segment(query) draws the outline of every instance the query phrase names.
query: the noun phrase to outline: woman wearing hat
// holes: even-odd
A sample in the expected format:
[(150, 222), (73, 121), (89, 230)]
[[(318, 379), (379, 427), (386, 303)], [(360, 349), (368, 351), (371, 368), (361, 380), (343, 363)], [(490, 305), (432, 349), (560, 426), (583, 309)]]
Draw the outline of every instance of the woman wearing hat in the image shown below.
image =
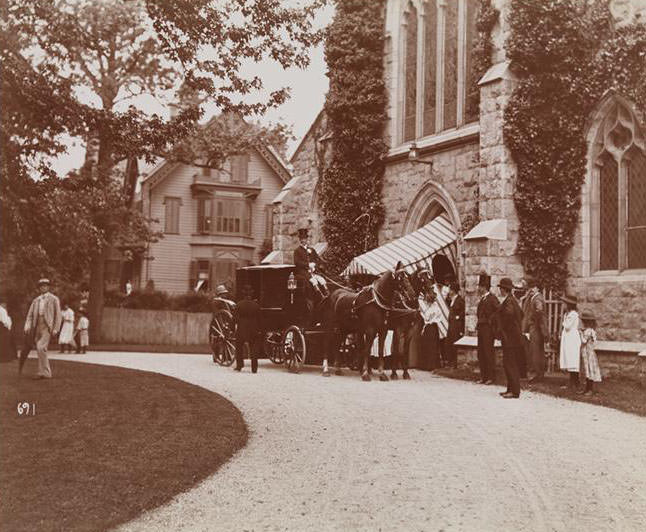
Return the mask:
[(583, 324), (582, 341), (582, 345), (581, 352), (583, 369), (586, 380), (586, 384), (585, 389), (579, 390), (578, 394), (583, 394), (587, 396), (592, 395), (593, 391), (593, 382), (601, 382), (602, 378), (597, 356), (594, 347), (597, 337), (595, 329), (596, 323), (594, 314), (590, 311), (582, 311), (581, 320)]
[(578, 386), (580, 363), (581, 338), (580, 331), (581, 326), (579, 315), (577, 311), (577, 298), (574, 296), (566, 295), (561, 298), (566, 306), (566, 313), (563, 319), (560, 346), (560, 359), (559, 363), (561, 370), (567, 371), (570, 376), (570, 388), (575, 391)]

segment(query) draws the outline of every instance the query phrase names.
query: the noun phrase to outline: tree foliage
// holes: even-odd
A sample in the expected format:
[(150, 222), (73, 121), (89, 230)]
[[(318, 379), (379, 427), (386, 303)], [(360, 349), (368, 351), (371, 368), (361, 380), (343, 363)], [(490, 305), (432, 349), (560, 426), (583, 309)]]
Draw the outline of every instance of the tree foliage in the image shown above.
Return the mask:
[(615, 27), (606, 2), (598, 0), (584, 4), (575, 0), (552, 0), (537, 2), (514, 0), (509, 19), (511, 31), (505, 48), (520, 79), (505, 113), (504, 135), (518, 169), (518, 174), (514, 199), (520, 222), (518, 250), (525, 263), (526, 270), (544, 281), (548, 287), (563, 291), (568, 274), (566, 259), (573, 242), (581, 207), (581, 187), (585, 179), (586, 155), (585, 129), (587, 120), (596, 104), (608, 90), (613, 89), (634, 102), (643, 113), (646, 108), (646, 28), (643, 24)]
[(324, 171), (321, 185), (321, 199), (323, 215), (323, 231), (329, 246), (330, 262), (333, 270), (340, 271), (352, 258), (377, 244), (377, 233), (383, 221), (384, 211), (381, 194), (384, 169), (383, 157), (387, 149), (383, 139), (387, 99), (384, 76), (383, 56), (384, 52), (384, 0), (369, 3), (359, 0), (337, 1), (335, 18), (328, 30), (325, 43), (325, 55), (329, 70), (330, 87), (325, 104), (332, 144), (332, 160)]
[[(163, 157), (193, 163), (198, 156), (217, 168), (229, 154), (249, 148), (261, 139), (284, 140), (285, 128), (252, 128), (235, 137), (216, 127), (200, 128), (200, 101), (216, 102), (222, 112), (259, 113), (285, 100), (289, 90), (285, 88), (246, 104), (239, 99), (263, 88), (262, 80), (244, 73), (248, 61), (277, 60), (283, 67), (307, 65), (307, 48), (322, 38), (312, 27), (313, 15), (324, 0), (312, 0), (307, 8), (284, 8), (278, 0), (183, 1), (147, 0), (32, 0), (4, 0), (0, 6), (1, 22), (0, 51), (2, 63), (2, 182), (1, 186), (3, 271), (13, 268), (14, 278), (23, 262), (35, 262), (34, 277), (51, 270), (61, 278), (80, 278), (79, 269), (89, 267), (91, 272), (90, 317), (92, 326), (98, 327), (103, 300), (103, 273), (105, 254), (112, 245), (145, 241), (153, 237), (143, 217), (132, 209), (135, 172), (124, 177), (125, 161)], [(90, 164), (82, 171), (61, 180), (53, 173), (48, 157), (64, 152), (63, 134), (88, 141)], [(179, 112), (170, 121), (128, 105), (128, 99), (147, 95), (167, 102), (178, 86), (195, 97), (184, 101)]]

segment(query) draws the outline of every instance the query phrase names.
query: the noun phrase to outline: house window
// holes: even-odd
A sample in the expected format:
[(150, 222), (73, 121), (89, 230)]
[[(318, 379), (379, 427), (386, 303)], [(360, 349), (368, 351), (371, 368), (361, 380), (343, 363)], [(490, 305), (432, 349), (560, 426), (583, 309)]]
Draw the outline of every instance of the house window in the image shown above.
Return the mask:
[(595, 143), (596, 151), (592, 195), (598, 199), (592, 202), (592, 262), (596, 270), (622, 271), (629, 269), (646, 269), (646, 143), (643, 131), (633, 113), (624, 105), (617, 103), (611, 109), (603, 123)]
[(197, 223), (198, 229), (198, 233), (205, 234), (230, 234), (248, 236), (251, 232), (251, 205), (249, 201), (238, 199), (224, 199), (198, 198), (198, 218)]
[(217, 287), (219, 285), (224, 285), (231, 289), (234, 287), (236, 278), (236, 270), (238, 267), (238, 262), (234, 260), (221, 259), (212, 260), (212, 273), (211, 278), (213, 287)]
[[(401, 141), (406, 142), (421, 136), (427, 136), (477, 120), (478, 116), (477, 95), (473, 95), (472, 50), (476, 32), (477, 0), (428, 0), (409, 3), (402, 17), (400, 48), (400, 60), (403, 65), (401, 72), (403, 80), (399, 90), (403, 91), (399, 96), (400, 107)], [(424, 110), (420, 130), (416, 128), (416, 109)], [(418, 31), (418, 18), (422, 26), (423, 31)], [(416, 61), (420, 53), (423, 60)]]
[(210, 179), (219, 180), (220, 178), (220, 173), (218, 169), (214, 168), (206, 167), (202, 167), (202, 176)]
[(121, 271), (121, 261), (118, 259), (107, 259), (105, 264), (104, 278), (107, 283), (118, 283), (120, 279)]
[(198, 198), (197, 221), (197, 232), (201, 234), (210, 234), (212, 227), (212, 199), (210, 198)]
[(164, 233), (169, 234), (179, 234), (179, 218), (181, 199), (176, 197), (165, 197), (164, 200), (165, 211), (164, 224)]
[(246, 184), (248, 181), (248, 154), (233, 155), (230, 160), (231, 168), (231, 182), (236, 183)]

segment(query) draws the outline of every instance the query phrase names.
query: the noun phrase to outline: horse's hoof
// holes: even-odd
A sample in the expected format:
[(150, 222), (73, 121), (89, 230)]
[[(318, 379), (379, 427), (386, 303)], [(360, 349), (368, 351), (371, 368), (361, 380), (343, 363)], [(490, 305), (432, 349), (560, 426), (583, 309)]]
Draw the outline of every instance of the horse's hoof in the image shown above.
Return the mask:
[(403, 375), (403, 379), (406, 380), (410, 380), (411, 378), (409, 373), (407, 372), (406, 371)]
[(398, 376), (397, 373), (391, 373), (390, 378), (392, 380), (398, 380)]
[(379, 380), (383, 382), (388, 381), (389, 381), (388, 375), (382, 374), (379, 376)]
[(367, 382), (371, 380), (370, 374), (364, 373), (361, 377), (362, 380)]
[(330, 377), (330, 375), (329, 371), (325, 370), (322, 372), (322, 376), (325, 377)]
[(341, 369), (337, 369), (335, 372), (335, 375), (340, 376), (344, 375), (343, 374), (343, 371)]

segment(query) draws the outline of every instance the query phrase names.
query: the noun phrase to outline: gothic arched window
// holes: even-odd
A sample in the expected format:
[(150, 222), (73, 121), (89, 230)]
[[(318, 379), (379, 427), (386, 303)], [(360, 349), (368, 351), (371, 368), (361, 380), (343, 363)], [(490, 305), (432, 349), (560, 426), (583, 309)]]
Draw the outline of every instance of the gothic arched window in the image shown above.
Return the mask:
[(417, 89), (417, 48), (418, 34), (417, 11), (412, 2), (410, 2), (406, 13), (406, 37), (405, 60), (405, 86), (404, 109), (404, 141), (413, 140), (416, 136), (416, 111)]
[(643, 132), (634, 114), (624, 105), (617, 101), (610, 109), (599, 129), (594, 147), (593, 195), (592, 208), (592, 264), (594, 270), (609, 271), (617, 271), (646, 268), (646, 143)]
[(407, 0), (398, 5), (405, 8), (399, 13), (400, 27), (396, 47), (399, 60), (393, 63), (398, 81), (396, 85), (398, 122), (395, 138), (397, 142), (405, 142), (422, 137), (427, 137), (477, 121), (479, 116), (478, 99), (474, 88), (472, 55), (476, 32), (477, 0)]

